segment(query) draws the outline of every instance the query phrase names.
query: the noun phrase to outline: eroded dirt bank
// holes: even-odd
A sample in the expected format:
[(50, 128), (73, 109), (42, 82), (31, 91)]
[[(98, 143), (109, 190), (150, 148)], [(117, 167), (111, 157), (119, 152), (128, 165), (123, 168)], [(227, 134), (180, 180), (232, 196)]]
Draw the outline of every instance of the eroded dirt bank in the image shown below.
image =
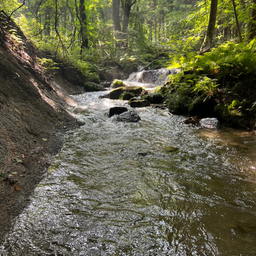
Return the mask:
[(44, 77), (44, 73), (42, 68), (38, 63), (36, 49), (25, 37), (18, 27), (2, 12), (0, 12), (0, 176), (0, 243), (2, 242), (4, 235), (9, 229), (13, 220), (22, 210), (27, 205), (30, 195), (51, 162), (52, 156), (58, 152), (62, 145), (62, 136), (65, 131), (72, 129), (80, 125), (66, 110), (68, 105), (74, 105), (76, 104), (67, 94), (80, 89), (67, 83), (60, 77), (50, 82)]

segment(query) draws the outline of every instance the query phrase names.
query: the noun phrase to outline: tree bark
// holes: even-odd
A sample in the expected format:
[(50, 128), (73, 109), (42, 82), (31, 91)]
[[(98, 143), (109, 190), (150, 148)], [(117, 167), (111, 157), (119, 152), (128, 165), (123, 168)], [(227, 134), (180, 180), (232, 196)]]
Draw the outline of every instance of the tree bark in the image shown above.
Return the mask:
[(207, 31), (207, 33), (204, 40), (200, 50), (200, 53), (203, 53), (210, 50), (213, 46), (213, 41), (215, 29), (216, 20), (217, 14), (218, 0), (211, 0), (210, 14), (208, 26)]
[(120, 18), (119, 19), (120, 11), (119, 13), (120, 7), (120, 0), (113, 0), (113, 6), (112, 4), (113, 10), (113, 14), (112, 12), (113, 18), (114, 27), (115, 31), (119, 31), (119, 32), (121, 31)]
[(239, 24), (236, 10), (236, 6), (234, 0), (232, 0), (233, 9), (236, 23), (237, 30), (239, 38), (240, 44), (242, 41), (242, 39), (241, 32)]
[(252, 40), (256, 35), (256, 0), (252, 0), (252, 6), (253, 4), (252, 9), (251, 20), (249, 26), (249, 31), (248, 40)]
[(87, 25), (85, 9), (84, 0), (80, 0), (79, 8), (80, 16), (80, 33), (82, 40), (81, 49), (80, 53), (81, 55), (83, 51), (86, 47), (88, 49), (89, 47), (89, 43), (86, 31), (87, 29)]
[(45, 13), (45, 17), (44, 32), (45, 36), (50, 36), (50, 8), (52, 8), (48, 5), (49, 6), (46, 6)]
[(130, 13), (132, 4), (131, 6), (131, 0), (126, 0), (123, 6), (122, 5), (123, 13), (123, 22), (122, 31), (123, 33), (127, 33), (127, 28), (128, 28)]
[(131, 7), (135, 4), (137, 0), (122, 0), (123, 17), (123, 22), (122, 31), (123, 33), (127, 33), (128, 26), (129, 22)]

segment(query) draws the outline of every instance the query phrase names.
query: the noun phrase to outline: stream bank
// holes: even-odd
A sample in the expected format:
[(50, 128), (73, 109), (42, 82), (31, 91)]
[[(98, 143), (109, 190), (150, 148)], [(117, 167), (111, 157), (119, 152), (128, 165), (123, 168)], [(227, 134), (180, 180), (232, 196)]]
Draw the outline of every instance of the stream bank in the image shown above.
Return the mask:
[(50, 81), (45, 75), (43, 68), (39, 63), (37, 50), (16, 25), (13, 21), (8, 19), (4, 12), (0, 12), (0, 210), (0, 221), (1, 225), (0, 234), (0, 242), (2, 242), (3, 237), (10, 228), (14, 217), (21, 213), (24, 208), (28, 203), (29, 197), (47, 169), (50, 165), (52, 160), (52, 156), (58, 152), (62, 146), (63, 140), (63, 133), (77, 127), (81, 124), (67, 112), (66, 108), (71, 105), (75, 106), (76, 102), (67, 94), (81, 92), (80, 88), (71, 84), (64, 80), (61, 76), (57, 76)]

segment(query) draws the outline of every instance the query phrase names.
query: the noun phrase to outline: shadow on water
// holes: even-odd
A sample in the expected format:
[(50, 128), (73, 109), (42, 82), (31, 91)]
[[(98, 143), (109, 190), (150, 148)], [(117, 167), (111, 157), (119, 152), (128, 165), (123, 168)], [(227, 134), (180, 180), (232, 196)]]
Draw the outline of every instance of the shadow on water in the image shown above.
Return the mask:
[(72, 111), (86, 124), (82, 128), (66, 135), (64, 147), (31, 198), (31, 203), (17, 219), (13, 229), (6, 237), (0, 251), (0, 255), (137, 255), (254, 255), (256, 251), (256, 207), (255, 198), (256, 194), (255, 171), (256, 162), (255, 149), (255, 135), (226, 128), (216, 131), (204, 130), (187, 126), (181, 123), (182, 117), (169, 115), (166, 110), (144, 108), (137, 110), (142, 120), (138, 123), (126, 123), (116, 122), (114, 117), (108, 119), (107, 114), (110, 107), (125, 104), (121, 102), (98, 98), (99, 93), (89, 93), (75, 97), (80, 106)]

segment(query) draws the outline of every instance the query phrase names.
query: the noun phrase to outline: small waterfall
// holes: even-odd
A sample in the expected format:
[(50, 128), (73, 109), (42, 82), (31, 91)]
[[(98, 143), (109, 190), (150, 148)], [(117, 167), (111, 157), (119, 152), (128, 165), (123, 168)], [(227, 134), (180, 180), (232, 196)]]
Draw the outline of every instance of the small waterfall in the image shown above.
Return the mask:
[(127, 80), (123, 81), (127, 84), (132, 85), (138, 85), (143, 84), (143, 87), (152, 88), (157, 86), (164, 85), (168, 80), (169, 82), (169, 75), (175, 74), (179, 72), (179, 70), (177, 69), (170, 69), (160, 68), (162, 69), (150, 70), (144, 70), (137, 72), (132, 73)]

